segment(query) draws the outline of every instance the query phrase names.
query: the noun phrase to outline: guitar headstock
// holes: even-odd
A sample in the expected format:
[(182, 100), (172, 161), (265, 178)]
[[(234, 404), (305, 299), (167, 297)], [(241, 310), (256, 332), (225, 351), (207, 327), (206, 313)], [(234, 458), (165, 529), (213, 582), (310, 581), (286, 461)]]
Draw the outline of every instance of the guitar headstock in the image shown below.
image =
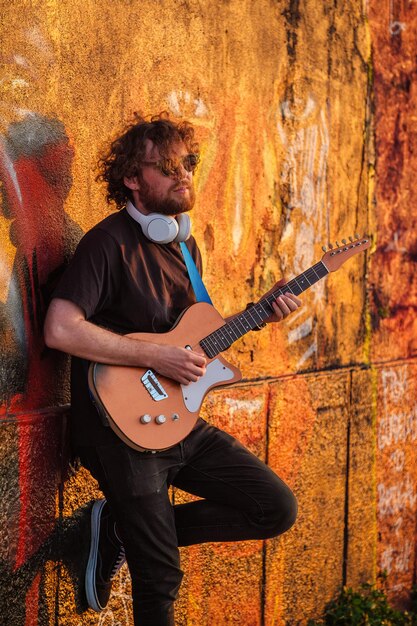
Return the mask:
[(357, 234), (355, 234), (355, 238), (349, 236), (349, 241), (343, 238), (341, 246), (336, 240), (336, 247), (332, 244), (328, 244), (328, 249), (324, 245), (322, 249), (325, 253), (322, 258), (322, 261), (326, 267), (331, 272), (336, 271), (348, 259), (360, 252), (364, 251), (370, 247), (372, 242), (370, 236), (365, 236), (361, 237)]

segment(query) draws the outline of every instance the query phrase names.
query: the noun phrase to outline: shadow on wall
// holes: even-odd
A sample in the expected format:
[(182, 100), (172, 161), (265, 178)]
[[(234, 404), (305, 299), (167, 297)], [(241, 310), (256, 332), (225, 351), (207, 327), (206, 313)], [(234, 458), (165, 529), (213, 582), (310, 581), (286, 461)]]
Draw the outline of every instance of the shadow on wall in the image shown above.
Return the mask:
[[(8, 591), (0, 593), (0, 613), (3, 624), (19, 626), (27, 623), (28, 612), (31, 608), (27, 601), (28, 593), (38, 577), (38, 598), (31, 618), (36, 626), (49, 626), (51, 621), (54, 599), (48, 598), (47, 589), (49, 583), (46, 565), (49, 561), (53, 563), (52, 571), (57, 579), (56, 598), (58, 590), (61, 570), (65, 569), (72, 582), (75, 596), (75, 609), (79, 615), (88, 609), (84, 588), (84, 574), (89, 551), (90, 523), (90, 512), (93, 501), (79, 509), (69, 518), (65, 518), (57, 524), (47, 540), (19, 567), (15, 569), (5, 560), (0, 561), (0, 589)], [(59, 607), (55, 607), (56, 613)]]
[(82, 230), (64, 213), (64, 204), (72, 184), (71, 167), (73, 156), (73, 149), (61, 121), (30, 112), (23, 120), (10, 124), (6, 134), (0, 137), (1, 212), (6, 219), (10, 219), (10, 242), (2, 245), (3, 250), (10, 244), (16, 248), (14, 264), (10, 278), (4, 276), (8, 263), (0, 258), (0, 266), (3, 270), (2, 281), (8, 280), (7, 300), (1, 304), (0, 317), (0, 354), (1, 358), (0, 375), (0, 402), (5, 403), (10, 410), (25, 409), (54, 404), (55, 383), (60, 372), (57, 366), (57, 355), (46, 350), (43, 341), (43, 321), (49, 294), (69, 254), (82, 234)]
[(66, 398), (63, 375), (67, 360), (65, 356), (46, 348), (43, 339), (43, 323), (49, 298), (69, 256), (82, 234), (81, 229), (65, 215), (64, 205), (72, 184), (71, 169), (73, 150), (62, 121), (35, 113), (29, 113), (21, 120), (10, 124), (6, 132), (0, 135), (0, 209), (4, 224), (10, 219), (9, 234), (3, 230), (0, 260), (0, 279), (4, 286), (4, 301), (0, 302), (0, 465), (8, 471), (0, 473), (1, 519), (0, 536), (2, 540), (0, 550), (2, 589), (0, 604), (2, 616), (11, 616), (2, 623), (16, 625), (38, 623), (35, 616), (47, 614), (43, 609), (46, 598), (43, 567), (50, 558), (59, 562), (58, 547), (63, 538), (63, 529), (55, 527), (57, 492), (66, 472), (64, 439), (66, 418), (61, 406)]

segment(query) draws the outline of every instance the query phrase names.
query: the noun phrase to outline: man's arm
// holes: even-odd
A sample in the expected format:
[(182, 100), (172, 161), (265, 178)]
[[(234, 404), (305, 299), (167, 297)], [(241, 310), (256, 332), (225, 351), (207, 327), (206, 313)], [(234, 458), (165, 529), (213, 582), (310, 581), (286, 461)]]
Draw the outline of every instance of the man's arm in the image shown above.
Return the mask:
[(46, 345), (51, 348), (60, 350), (72, 355), (94, 361), (116, 365), (137, 366), (153, 369), (163, 375), (173, 379), (182, 384), (194, 382), (204, 375), (206, 360), (202, 355), (181, 347), (162, 345), (145, 341), (141, 341), (117, 334), (102, 328), (86, 320), (84, 311), (70, 300), (56, 298), (51, 301), (46, 318), (44, 332)]

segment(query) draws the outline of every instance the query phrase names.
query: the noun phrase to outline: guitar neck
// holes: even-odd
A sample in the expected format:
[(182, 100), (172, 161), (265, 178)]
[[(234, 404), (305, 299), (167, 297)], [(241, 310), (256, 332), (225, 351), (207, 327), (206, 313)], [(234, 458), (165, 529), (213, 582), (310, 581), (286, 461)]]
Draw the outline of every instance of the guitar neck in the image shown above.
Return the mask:
[(272, 304), (279, 296), (289, 292), (297, 296), (324, 277), (330, 272), (321, 260), (316, 264), (284, 285), (281, 286), (272, 293), (264, 297), (257, 303), (237, 315), (231, 320), (209, 335), (200, 341), (200, 345), (209, 358), (213, 358), (221, 352), (229, 348), (235, 341), (243, 336), (250, 331), (258, 328), (273, 312)]

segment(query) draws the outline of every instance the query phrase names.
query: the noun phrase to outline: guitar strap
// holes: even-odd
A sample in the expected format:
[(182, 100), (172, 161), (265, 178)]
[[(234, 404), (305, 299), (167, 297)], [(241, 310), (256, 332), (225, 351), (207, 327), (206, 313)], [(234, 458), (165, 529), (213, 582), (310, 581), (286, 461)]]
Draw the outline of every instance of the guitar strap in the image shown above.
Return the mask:
[(182, 252), (189, 276), (196, 298), (197, 302), (204, 302), (212, 304), (212, 302), (205, 286), (199, 272), (191, 255), (188, 248), (184, 242), (180, 242), (180, 247)]

